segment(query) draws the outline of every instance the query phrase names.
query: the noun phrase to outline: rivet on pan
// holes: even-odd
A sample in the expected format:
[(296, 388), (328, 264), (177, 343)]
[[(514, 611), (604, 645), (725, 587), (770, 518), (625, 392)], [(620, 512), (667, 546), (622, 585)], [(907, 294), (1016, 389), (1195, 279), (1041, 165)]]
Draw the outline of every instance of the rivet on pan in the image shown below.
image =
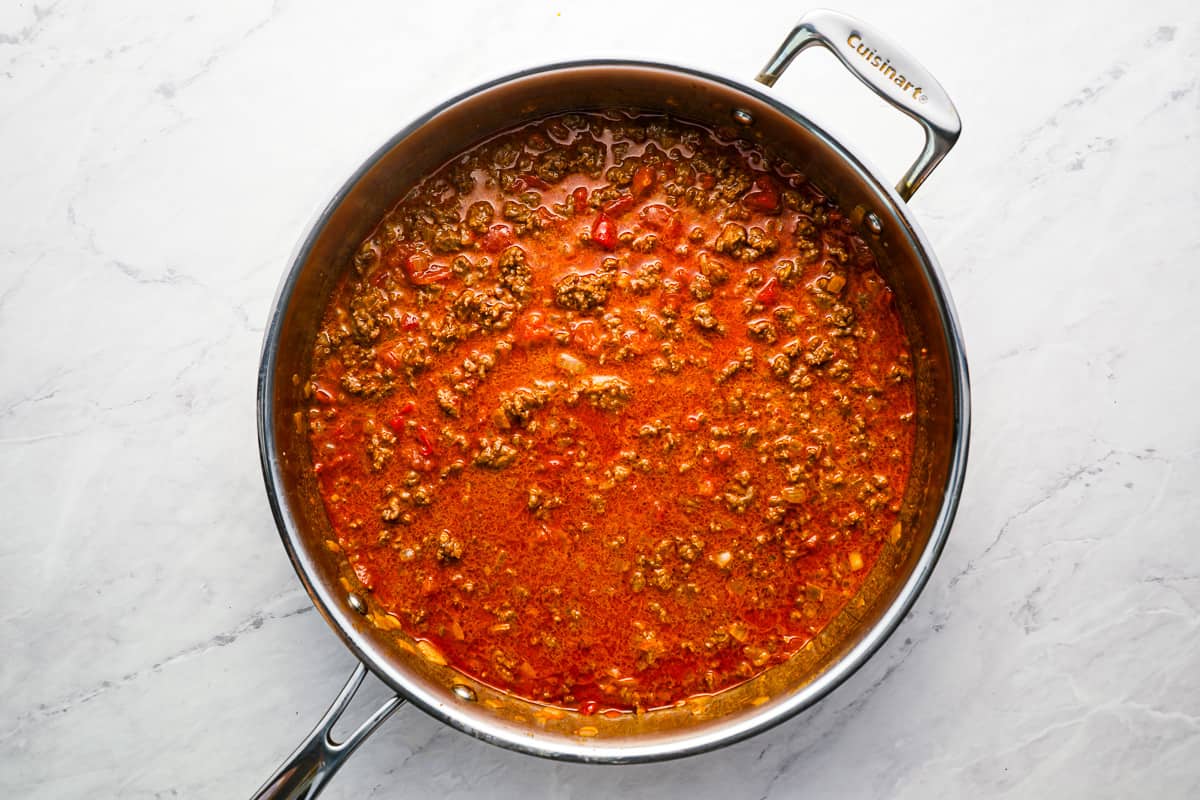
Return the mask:
[(743, 109), (735, 109), (732, 114), (733, 118), (740, 124), (748, 127), (754, 123), (754, 119), (751, 113)]
[(355, 594), (348, 594), (348, 602), (352, 609), (361, 615), (365, 615), (368, 609), (362, 598)]
[(455, 694), (462, 699), (469, 702), (475, 702), (477, 698), (475, 691), (470, 687), (463, 684), (454, 684), (452, 688)]
[(879, 217), (873, 212), (869, 212), (864, 216), (864, 221), (867, 227), (873, 234), (877, 235), (882, 232), (882, 223)]

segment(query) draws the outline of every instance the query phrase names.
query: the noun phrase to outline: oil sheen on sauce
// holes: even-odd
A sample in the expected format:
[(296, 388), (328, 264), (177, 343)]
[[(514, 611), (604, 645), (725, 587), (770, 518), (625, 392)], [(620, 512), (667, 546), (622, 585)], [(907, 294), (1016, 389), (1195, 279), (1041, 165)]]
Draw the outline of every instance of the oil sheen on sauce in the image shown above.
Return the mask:
[(820, 632), (861, 588), (885, 541), (900, 536), (898, 514), (912, 459), (915, 403), (909, 342), (870, 249), (840, 209), (788, 165), (700, 126), (664, 118), (615, 114), (555, 117), (499, 135), (451, 161), (409, 192), (362, 245), (331, 299), (315, 348), (304, 419), (335, 548), (399, 627), (465, 674), (525, 698), (585, 712), (659, 707), (736, 685), (787, 659)]

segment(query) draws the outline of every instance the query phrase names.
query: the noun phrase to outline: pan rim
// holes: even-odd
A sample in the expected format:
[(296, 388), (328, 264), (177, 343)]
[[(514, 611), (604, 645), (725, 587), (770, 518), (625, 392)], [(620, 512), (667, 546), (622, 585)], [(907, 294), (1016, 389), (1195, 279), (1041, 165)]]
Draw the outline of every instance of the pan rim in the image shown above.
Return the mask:
[[(313, 220), (298, 243), (276, 293), (264, 335), (257, 385), (257, 422), (260, 458), (269, 505), (290, 561), (315, 607), (355, 656), (396, 693), (440, 721), (484, 741), (529, 755), (585, 763), (638, 763), (660, 761), (707, 752), (756, 735), (792, 717), (823, 699), (862, 667), (893, 634), (926, 585), (945, 545), (957, 511), (965, 479), (970, 433), (970, 390), (968, 368), (958, 319), (941, 270), (926, 237), (907, 212), (907, 207), (892, 187), (878, 177), (879, 173), (835, 138), (788, 104), (734, 78), (672, 63), (634, 59), (600, 58), (557, 62), (509, 73), (457, 94), (403, 126), (355, 170)], [(659, 70), (716, 83), (766, 104), (808, 130), (862, 178), (904, 225), (904, 234), (916, 249), (942, 323), (950, 363), (949, 383), (955, 391), (950, 465), (942, 501), (928, 542), (896, 598), (880, 618), (844, 656), (788, 698), (712, 728), (645, 743), (615, 745), (593, 740), (574, 742), (557, 735), (542, 735), (534, 727), (517, 736), (510, 728), (473, 719), (463, 709), (397, 674), (377, 652), (379, 645), (349, 623), (348, 615), (335, 603), (331, 589), (313, 578), (313, 558), (302, 546), (297, 523), (282, 497), (283, 480), (273, 426), (275, 375), (281, 328), (298, 278), (318, 237), (330, 218), (370, 170), (407, 137), (459, 103), (512, 82), (557, 72), (600, 67)]]

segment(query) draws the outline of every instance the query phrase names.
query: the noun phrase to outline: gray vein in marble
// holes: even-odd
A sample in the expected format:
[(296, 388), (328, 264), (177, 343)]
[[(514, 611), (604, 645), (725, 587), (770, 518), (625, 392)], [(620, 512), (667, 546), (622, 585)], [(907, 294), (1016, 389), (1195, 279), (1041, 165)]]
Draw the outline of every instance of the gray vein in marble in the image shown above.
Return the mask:
[[(1064, 103), (1044, 122), (1024, 137), (1017, 149), (1018, 154), (1024, 153), (1046, 128), (1059, 128), (1066, 112), (1082, 109), (1100, 99), (1128, 74), (1129, 67), (1121, 63), (1116, 63), (1098, 75), (1091, 84), (1080, 89), (1077, 94)], [(1174, 41), (1177, 28), (1173, 26), (1160, 26), (1143, 43), (1144, 50), (1151, 50)]]
[(256, 34), (272, 22), (284, 7), (282, 0), (273, 0), (271, 7), (265, 17), (251, 26), (234, 42), (217, 48), (194, 72), (182, 78), (161, 83), (155, 87), (155, 92), (168, 100), (174, 99), (180, 91), (184, 90), (209, 73), (213, 66), (242, 46)]
[[(919, 638), (906, 638), (897, 648), (893, 648), (892, 660), (880, 676), (863, 688), (859, 689), (857, 695), (848, 703), (834, 713), (831, 720), (823, 726), (827, 737), (836, 737), (840, 730), (852, 720), (858, 713), (887, 682), (890, 677), (903, 667), (909, 656), (925, 637)], [(787, 755), (782, 758), (773, 775), (757, 800), (767, 800), (772, 794), (776, 786), (788, 776), (793, 767), (805, 760), (814, 749), (824, 744), (826, 739), (818, 739), (804, 747), (791, 749)], [(772, 745), (768, 745), (761, 750), (755, 760), (760, 762)]]
[(44, 8), (35, 3), (31, 6), (34, 17), (34, 21), (13, 34), (0, 32), (0, 45), (15, 45), (26, 46), (32, 44), (45, 26), (43, 24), (60, 4), (60, 2), (55, 2)]
[(1008, 516), (999, 526), (994, 537), (976, 557), (966, 562), (963, 568), (949, 580), (948, 586), (952, 589), (964, 578), (974, 574), (979, 568), (979, 564), (985, 560), (1001, 541), (1012, 525), (1033, 511), (1051, 501), (1060, 493), (1073, 485), (1076, 481), (1102, 473), (1106, 463), (1115, 458), (1125, 456), (1140, 460), (1156, 460), (1155, 451), (1151, 448), (1139, 453), (1110, 450), (1095, 459), (1070, 470), (1041, 492), (1036, 498)]
[(17, 716), (15, 727), (5, 733), (0, 733), (0, 742), (18, 734), (25, 725), (50, 717), (68, 713), (79, 706), (107, 692), (135, 682), (151, 674), (159, 673), (182, 661), (203, 656), (213, 649), (228, 647), (247, 635), (260, 630), (269, 622), (287, 619), (312, 612), (314, 608), (305, 596), (304, 604), (279, 612), (256, 612), (232, 628), (169, 655), (144, 668), (127, 673), (114, 680), (106, 680), (61, 699), (54, 701), (38, 703), (36, 707)]

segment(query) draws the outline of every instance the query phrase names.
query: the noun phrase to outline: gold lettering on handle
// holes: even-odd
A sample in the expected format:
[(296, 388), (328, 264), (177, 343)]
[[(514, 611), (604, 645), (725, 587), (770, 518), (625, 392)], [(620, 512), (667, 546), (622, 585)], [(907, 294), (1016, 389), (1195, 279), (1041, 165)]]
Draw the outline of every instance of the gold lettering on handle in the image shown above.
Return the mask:
[(928, 99), (922, 94), (922, 87), (914, 84), (896, 69), (889, 59), (880, 54), (873, 48), (864, 42), (861, 36), (855, 32), (851, 32), (846, 41), (847, 45), (870, 66), (879, 71), (890, 81), (899, 87), (900, 91), (907, 92), (911, 89), (913, 99), (924, 102)]

